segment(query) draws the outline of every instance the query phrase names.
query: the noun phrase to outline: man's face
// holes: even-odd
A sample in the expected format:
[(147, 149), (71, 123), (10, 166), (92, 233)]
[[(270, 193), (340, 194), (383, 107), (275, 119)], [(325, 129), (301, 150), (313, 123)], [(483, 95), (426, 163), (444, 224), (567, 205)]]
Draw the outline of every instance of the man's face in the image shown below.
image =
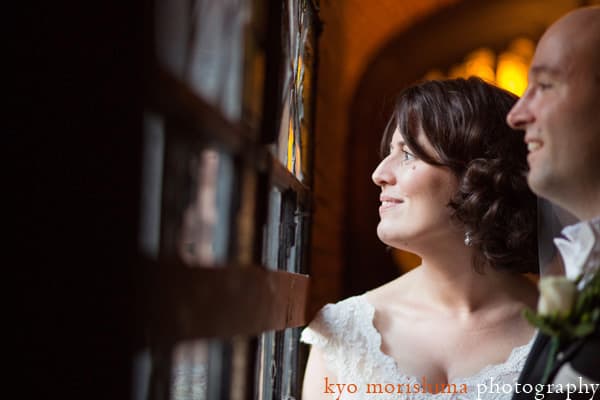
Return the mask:
[(573, 198), (589, 197), (588, 189), (591, 184), (597, 191), (600, 184), (600, 79), (597, 41), (586, 40), (578, 32), (579, 28), (569, 19), (558, 23), (545, 33), (538, 45), (531, 66), (527, 91), (509, 113), (506, 119), (511, 127), (526, 130), (525, 140), (528, 144), (529, 184), (534, 192), (568, 208), (572, 205)]

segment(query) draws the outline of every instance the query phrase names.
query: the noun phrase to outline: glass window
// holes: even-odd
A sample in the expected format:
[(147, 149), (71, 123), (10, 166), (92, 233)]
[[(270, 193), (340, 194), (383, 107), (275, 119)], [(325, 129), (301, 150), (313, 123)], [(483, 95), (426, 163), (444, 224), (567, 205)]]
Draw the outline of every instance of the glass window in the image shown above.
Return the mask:
[[(288, 313), (302, 311), (307, 284), (298, 285), (306, 253), (310, 194), (309, 152), (312, 133), (312, 95), (316, 17), (310, 2), (299, 0), (279, 2), (240, 0), (170, 0), (155, 3), (151, 19), (153, 48), (147, 83), (150, 95), (146, 105), (144, 127), (143, 191), (141, 203), (140, 250), (148, 273), (144, 312), (148, 315), (142, 352), (137, 357), (135, 399), (247, 399), (251, 394), (261, 399), (299, 398), (298, 369), (298, 317), (291, 322)], [(267, 70), (277, 71), (278, 75), (266, 76)]]

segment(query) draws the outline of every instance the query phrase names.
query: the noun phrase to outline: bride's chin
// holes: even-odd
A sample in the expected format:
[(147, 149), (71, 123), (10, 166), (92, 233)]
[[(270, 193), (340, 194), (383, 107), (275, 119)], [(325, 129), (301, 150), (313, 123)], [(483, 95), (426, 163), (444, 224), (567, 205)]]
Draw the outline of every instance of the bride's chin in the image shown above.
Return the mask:
[(405, 247), (406, 241), (402, 236), (397, 233), (378, 227), (377, 231), (377, 235), (380, 241), (386, 245), (395, 249), (402, 249)]
[(377, 227), (377, 235), (380, 240), (381, 241), (387, 245), (389, 245), (388, 242), (391, 237), (390, 233), (385, 227), (384, 225), (383, 227), (381, 221)]

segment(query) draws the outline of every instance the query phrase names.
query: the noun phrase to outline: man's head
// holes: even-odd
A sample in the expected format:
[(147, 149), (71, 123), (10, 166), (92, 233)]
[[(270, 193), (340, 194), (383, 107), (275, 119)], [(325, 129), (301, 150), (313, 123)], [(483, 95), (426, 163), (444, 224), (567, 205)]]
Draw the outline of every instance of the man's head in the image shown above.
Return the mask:
[(582, 219), (587, 219), (600, 215), (600, 7), (589, 7), (575, 10), (558, 20), (547, 30), (538, 43), (529, 74), (529, 85), (525, 93), (508, 114), (507, 121), (512, 127), (526, 130), (525, 138), (529, 149), (528, 161), (530, 169), (528, 176), (528, 182), (534, 192), (558, 204)]

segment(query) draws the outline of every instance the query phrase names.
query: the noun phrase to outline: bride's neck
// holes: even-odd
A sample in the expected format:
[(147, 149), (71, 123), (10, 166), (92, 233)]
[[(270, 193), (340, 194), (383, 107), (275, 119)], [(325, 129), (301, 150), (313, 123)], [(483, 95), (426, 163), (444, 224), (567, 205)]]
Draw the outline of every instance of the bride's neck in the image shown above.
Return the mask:
[(431, 301), (432, 306), (444, 311), (466, 316), (484, 307), (494, 301), (506, 282), (507, 274), (488, 267), (482, 273), (475, 270), (473, 262), (473, 251), (468, 249), (463, 249), (449, 253), (431, 253), (423, 255), (421, 267), (419, 269), (419, 290)]

